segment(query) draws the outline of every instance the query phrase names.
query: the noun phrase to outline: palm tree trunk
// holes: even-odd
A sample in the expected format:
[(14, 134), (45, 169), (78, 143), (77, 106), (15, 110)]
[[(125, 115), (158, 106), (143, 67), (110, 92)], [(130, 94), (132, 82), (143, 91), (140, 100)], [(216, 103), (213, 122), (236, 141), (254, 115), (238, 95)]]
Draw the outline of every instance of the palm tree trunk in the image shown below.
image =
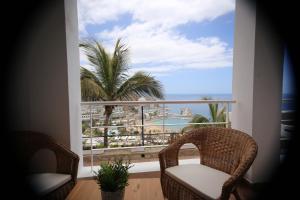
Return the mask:
[[(105, 106), (105, 117), (104, 126), (109, 126), (109, 120), (113, 110), (113, 106)], [(104, 147), (107, 148), (108, 146), (108, 127), (105, 127), (104, 130)]]

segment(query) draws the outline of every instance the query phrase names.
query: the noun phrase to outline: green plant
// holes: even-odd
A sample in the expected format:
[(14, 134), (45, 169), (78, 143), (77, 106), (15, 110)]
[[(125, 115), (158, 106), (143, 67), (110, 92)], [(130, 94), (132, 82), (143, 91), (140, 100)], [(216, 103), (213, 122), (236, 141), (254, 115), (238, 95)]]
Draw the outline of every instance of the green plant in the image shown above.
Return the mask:
[(119, 190), (123, 190), (128, 184), (128, 180), (129, 174), (128, 170), (133, 166), (130, 162), (131, 161), (123, 162), (122, 158), (117, 160), (112, 161), (114, 162), (109, 162), (101, 163), (100, 165), (100, 169), (96, 172), (95, 170), (94, 173), (95, 173), (97, 182), (99, 186), (100, 190), (107, 192), (115, 192)]
[(97, 149), (104, 148), (104, 144), (97, 144), (95, 148)]
[(93, 136), (97, 136), (100, 137), (98, 136), (103, 136), (103, 132), (101, 130), (97, 129), (93, 130), (92, 134), (93, 132)]
[(120, 135), (126, 135), (127, 133), (127, 131), (125, 127), (119, 127), (118, 129), (120, 133)]
[[(222, 106), (224, 107), (220, 108), (218, 103), (209, 103), (208, 106), (209, 106), (209, 110), (210, 118), (208, 118), (200, 114), (198, 114), (194, 115), (192, 121), (191, 119), (190, 123), (199, 123), (218, 122), (226, 122), (226, 115), (225, 110), (226, 112), (226, 107)], [(195, 128), (202, 127), (213, 126), (222, 127), (226, 127), (226, 125), (224, 124), (213, 125), (207, 124), (193, 124), (188, 126), (187, 126), (182, 129), (181, 132), (182, 133), (186, 132)], [(212, 98), (208, 97), (203, 97), (202, 100), (212, 100)]]
[[(83, 101), (128, 101), (137, 99), (139, 97), (155, 97), (161, 99), (164, 97), (163, 91), (163, 87), (159, 81), (154, 76), (142, 71), (137, 72), (131, 76), (128, 75), (129, 67), (129, 49), (118, 39), (115, 45), (114, 51), (111, 55), (100, 43), (95, 40), (89, 40), (82, 42), (78, 45), (82, 48), (88, 59), (90, 65), (94, 67), (95, 71), (89, 71), (88, 69), (81, 67), (81, 93)], [(108, 126), (109, 125), (111, 116), (115, 107), (114, 105), (104, 105), (105, 117), (103, 125)], [(104, 146), (108, 148), (108, 129), (107, 126), (104, 130)]]
[(109, 147), (112, 148), (119, 147), (119, 145), (117, 144), (110, 144)]
[(84, 133), (89, 127), (89, 126), (88, 122), (82, 122), (82, 133)]
[(90, 146), (83, 146), (83, 150), (90, 150)]

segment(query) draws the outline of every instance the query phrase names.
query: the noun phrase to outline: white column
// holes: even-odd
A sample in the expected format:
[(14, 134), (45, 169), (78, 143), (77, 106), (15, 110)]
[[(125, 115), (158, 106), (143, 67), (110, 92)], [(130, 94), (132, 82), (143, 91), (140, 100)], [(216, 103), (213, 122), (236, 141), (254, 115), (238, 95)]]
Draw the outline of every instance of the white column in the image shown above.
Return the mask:
[(235, 31), (233, 71), (233, 98), (237, 103), (233, 104), (232, 113), (232, 128), (246, 132), (254, 138), (258, 145), (258, 154), (255, 161), (246, 176), (252, 182), (262, 182), (267, 181), (275, 168), (279, 165), (280, 153), (280, 122), (282, 90), (283, 52), (283, 45), (271, 28), (260, 11), (256, 7), (245, 0), (238, 0), (236, 4)]
[(79, 49), (78, 44), (78, 26), (77, 5), (77, 1), (71, 0), (65, 0), (65, 12), (66, 34), (67, 60), (68, 68), (68, 83), (69, 105), (69, 110), (70, 132), (70, 136), (71, 150), (76, 153), (80, 156), (79, 170), (83, 166), (82, 145), (81, 136), (82, 138), (81, 112), (81, 108), (80, 104), (81, 100), (80, 75)]

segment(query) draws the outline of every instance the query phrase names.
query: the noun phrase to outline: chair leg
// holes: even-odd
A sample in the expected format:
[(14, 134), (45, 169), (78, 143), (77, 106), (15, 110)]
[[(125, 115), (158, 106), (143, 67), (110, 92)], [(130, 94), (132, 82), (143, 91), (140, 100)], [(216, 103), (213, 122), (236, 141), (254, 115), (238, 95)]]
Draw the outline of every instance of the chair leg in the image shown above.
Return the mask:
[(233, 191), (233, 194), (236, 200), (242, 200), (236, 189)]

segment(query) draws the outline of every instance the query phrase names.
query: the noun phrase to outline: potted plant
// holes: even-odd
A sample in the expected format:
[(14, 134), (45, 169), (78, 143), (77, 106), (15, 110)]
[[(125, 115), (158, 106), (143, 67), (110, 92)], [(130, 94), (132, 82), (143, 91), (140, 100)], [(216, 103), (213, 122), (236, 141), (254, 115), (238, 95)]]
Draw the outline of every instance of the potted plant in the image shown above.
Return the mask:
[(128, 169), (134, 166), (130, 164), (130, 161), (124, 163), (122, 159), (119, 159), (112, 162), (108, 162), (100, 164), (100, 169), (96, 172), (95, 170), (94, 173), (95, 173), (97, 182), (101, 191), (102, 200), (123, 200), (124, 198), (124, 194), (125, 188), (128, 184), (128, 180), (129, 174)]

